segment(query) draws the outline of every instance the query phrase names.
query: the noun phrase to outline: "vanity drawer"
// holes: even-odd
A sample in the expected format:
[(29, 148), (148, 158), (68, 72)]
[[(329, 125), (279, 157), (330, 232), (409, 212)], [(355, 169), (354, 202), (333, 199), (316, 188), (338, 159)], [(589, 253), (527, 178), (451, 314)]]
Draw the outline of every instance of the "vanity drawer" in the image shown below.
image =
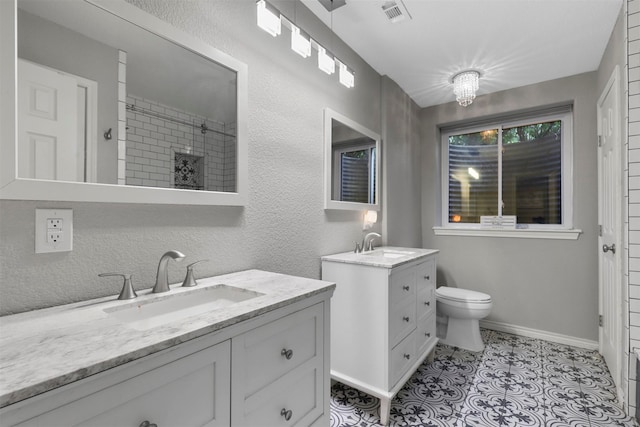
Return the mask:
[(262, 426), (306, 426), (310, 425), (323, 414), (323, 395), (322, 366), (319, 357), (274, 382), (272, 385), (246, 399), (240, 413), (234, 412), (233, 425), (249, 427)]
[(389, 328), (390, 338), (389, 336), (390, 347), (393, 347), (416, 328), (416, 302), (414, 298), (410, 300), (405, 302), (403, 305), (392, 308), (390, 312)]
[(420, 321), (435, 311), (436, 306), (435, 293), (435, 289), (432, 287), (428, 287), (419, 290), (417, 298), (417, 313), (418, 321)]
[(232, 340), (234, 361), (242, 359), (242, 364), (247, 367), (240, 374), (242, 378), (234, 378), (234, 381), (241, 381), (244, 397), (250, 396), (271, 383), (283, 375), (310, 360), (322, 355), (323, 319), (323, 304), (318, 304), (310, 308), (300, 311), (252, 330)]
[(389, 299), (389, 306), (392, 308), (398, 305), (405, 304), (406, 301), (415, 299), (416, 293), (416, 283), (415, 268), (408, 268), (394, 273), (393, 272), (390, 278), (389, 291), (390, 294)]
[(418, 291), (430, 287), (435, 288), (436, 278), (436, 264), (434, 259), (432, 259), (427, 261), (416, 266), (416, 271)]
[(417, 355), (419, 356), (423, 354), (429, 346), (432, 341), (436, 338), (436, 316), (435, 311), (425, 318), (418, 321), (416, 332), (416, 344), (418, 348)]
[(390, 382), (392, 388), (416, 360), (416, 336), (415, 331), (403, 340), (395, 347), (391, 350), (390, 359)]
[(204, 426), (213, 427), (230, 425), (230, 342), (226, 341), (176, 360), (91, 394), (21, 423), (20, 426), (138, 426), (145, 420), (160, 426)]

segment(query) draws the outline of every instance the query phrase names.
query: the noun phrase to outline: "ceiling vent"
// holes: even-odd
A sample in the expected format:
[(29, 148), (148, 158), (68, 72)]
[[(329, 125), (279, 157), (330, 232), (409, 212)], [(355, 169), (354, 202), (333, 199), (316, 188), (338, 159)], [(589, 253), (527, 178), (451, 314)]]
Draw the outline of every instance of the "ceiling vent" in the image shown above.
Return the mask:
[(386, 16), (388, 20), (392, 23), (397, 23), (406, 20), (410, 20), (411, 17), (405, 6), (401, 0), (391, 1), (383, 3), (382, 9)]

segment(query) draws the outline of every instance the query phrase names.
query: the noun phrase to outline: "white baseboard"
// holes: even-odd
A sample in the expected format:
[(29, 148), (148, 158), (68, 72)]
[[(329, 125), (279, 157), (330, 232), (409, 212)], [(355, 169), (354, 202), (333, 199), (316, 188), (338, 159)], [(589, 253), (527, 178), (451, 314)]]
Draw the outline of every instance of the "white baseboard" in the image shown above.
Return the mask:
[(480, 326), (484, 328), (528, 337), (545, 340), (557, 343), (564, 344), (591, 350), (598, 350), (600, 346), (598, 342), (545, 331), (509, 324), (487, 320), (480, 320)]

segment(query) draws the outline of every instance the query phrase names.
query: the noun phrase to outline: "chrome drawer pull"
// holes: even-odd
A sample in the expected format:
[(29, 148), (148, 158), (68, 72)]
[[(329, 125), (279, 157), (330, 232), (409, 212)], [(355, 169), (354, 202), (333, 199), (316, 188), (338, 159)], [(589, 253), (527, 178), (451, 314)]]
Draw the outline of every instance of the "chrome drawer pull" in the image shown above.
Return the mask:
[(428, 306), (430, 306), (430, 301), (425, 301), (424, 304)]
[(157, 427), (157, 425), (153, 423), (151, 423), (147, 420), (145, 420), (138, 426), (141, 427)]
[(426, 338), (427, 337), (430, 337), (430, 333), (425, 333)]
[(290, 349), (282, 349), (281, 354), (283, 356), (288, 360), (290, 360), (291, 359), (293, 355), (293, 351)]
[(429, 275), (425, 275), (424, 278), (426, 280), (430, 280), (430, 276)]
[(408, 286), (403, 286), (403, 288), (402, 286), (403, 290), (408, 291), (410, 290), (410, 287)]
[(286, 421), (289, 421), (291, 419), (292, 415), (292, 410), (286, 410), (284, 407), (281, 411), (280, 415), (284, 417)]
[(404, 354), (404, 358), (408, 360), (410, 359), (410, 355), (408, 354)]
[(406, 322), (409, 322), (410, 320), (410, 318), (406, 316), (404, 318), (403, 316), (403, 320)]

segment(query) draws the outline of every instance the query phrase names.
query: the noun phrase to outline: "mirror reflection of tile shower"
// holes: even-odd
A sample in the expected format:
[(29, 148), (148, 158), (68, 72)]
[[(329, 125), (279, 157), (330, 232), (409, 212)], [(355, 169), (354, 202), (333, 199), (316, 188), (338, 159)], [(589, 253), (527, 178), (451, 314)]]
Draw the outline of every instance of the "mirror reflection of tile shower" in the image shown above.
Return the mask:
[(131, 94), (127, 94), (126, 184), (130, 185), (214, 191), (235, 191), (235, 126), (226, 124)]

